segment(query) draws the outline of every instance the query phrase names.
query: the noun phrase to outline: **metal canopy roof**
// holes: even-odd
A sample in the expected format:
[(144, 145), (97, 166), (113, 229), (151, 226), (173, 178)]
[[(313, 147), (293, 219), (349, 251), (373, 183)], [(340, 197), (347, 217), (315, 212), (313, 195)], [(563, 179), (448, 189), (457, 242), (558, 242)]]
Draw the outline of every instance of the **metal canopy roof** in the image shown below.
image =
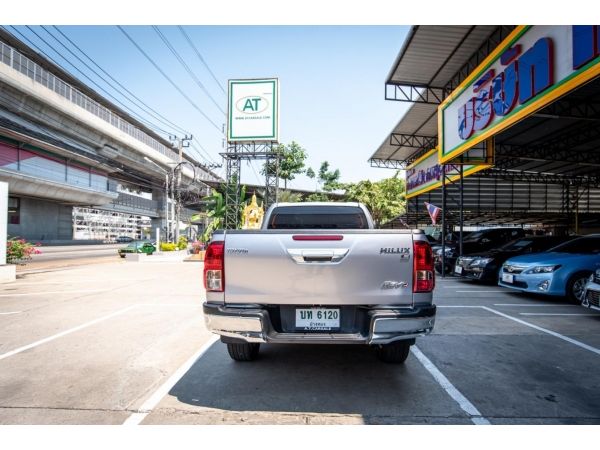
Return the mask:
[[(444, 98), (459, 82), (462, 71), (465, 77), (493, 48), (497, 42), (490, 42), (493, 35), (498, 35), (498, 41), (512, 26), (494, 26), (490, 25), (472, 26), (458, 25), (436, 26), (413, 26), (386, 80), (386, 85), (411, 86), (414, 90), (399, 101), (416, 100), (370, 158), (372, 165), (387, 167), (403, 167), (420, 152), (428, 150), (417, 145), (421, 143), (437, 143), (437, 102), (430, 99), (425, 92), (432, 90), (434, 99)], [(408, 139), (406, 135), (415, 135), (422, 139)]]
[(444, 88), (469, 58), (497, 27), (488, 25), (482, 26), (454, 25), (435, 26), (413, 26), (387, 78), (387, 83)]
[(422, 103), (415, 103), (405, 114), (371, 157), (371, 161), (379, 159), (384, 166), (384, 161), (394, 161), (404, 163), (420, 149), (407, 145), (399, 145), (395, 138), (396, 134), (403, 135), (407, 134), (412, 135), (417, 134), (428, 137), (437, 142), (437, 105)]

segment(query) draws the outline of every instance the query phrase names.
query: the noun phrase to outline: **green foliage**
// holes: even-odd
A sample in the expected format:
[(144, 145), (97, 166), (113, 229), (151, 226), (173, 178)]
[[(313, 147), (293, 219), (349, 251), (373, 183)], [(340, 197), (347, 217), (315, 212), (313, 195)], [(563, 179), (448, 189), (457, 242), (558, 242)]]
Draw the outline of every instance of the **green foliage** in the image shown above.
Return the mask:
[(165, 242), (161, 242), (160, 245), (160, 250), (163, 251), (175, 251), (177, 248), (177, 244), (173, 243)]
[(340, 173), (339, 169), (329, 170), (329, 161), (324, 161), (321, 165), (319, 170), (318, 177), (319, 184), (322, 185), (322, 189), (327, 192), (331, 192), (335, 190), (340, 189), (342, 186), (339, 180), (340, 178)]
[(28, 242), (24, 239), (16, 238), (11, 238), (6, 240), (6, 259), (7, 263), (17, 263), (25, 261), (31, 259), (33, 254), (41, 254), (41, 251), (36, 248), (36, 245), (38, 246), (42, 245), (39, 243), (35, 245)]
[(211, 195), (203, 198), (203, 201), (207, 202), (207, 217), (212, 219), (204, 231), (201, 237), (202, 242), (207, 243), (210, 239), (214, 230), (224, 227), (223, 226), (226, 209), (224, 199), (222, 194), (213, 188)]
[(180, 236), (176, 245), (178, 250), (184, 250), (187, 248), (188, 244), (188, 239), (184, 236)]
[[(211, 221), (205, 229), (201, 237), (201, 241), (205, 243), (209, 242), (215, 230), (223, 228), (226, 211), (225, 201), (222, 193), (213, 188), (211, 195), (203, 198), (202, 200), (206, 202), (207, 208), (207, 217), (212, 219)], [(240, 204), (239, 208), (240, 212), (240, 216), (238, 220), (237, 228), (240, 228), (242, 223), (242, 218), (241, 213), (251, 197), (247, 192), (247, 188), (244, 184), (240, 189)], [(224, 192), (229, 187), (226, 185), (221, 185), (220, 189)]]
[[(297, 142), (293, 141), (288, 146), (281, 144), (276, 149), (282, 156), (279, 162), (279, 178), (284, 180), (284, 189), (287, 189), (287, 182), (295, 179), (295, 176), (304, 173), (305, 161), (307, 157), (307, 153), (305, 149), (301, 147)], [(273, 164), (265, 163), (261, 172), (264, 176), (267, 173), (274, 173), (277, 167)]]
[(316, 193), (312, 193), (305, 198), (305, 201), (310, 202), (325, 202), (330, 201), (330, 200), (329, 196), (325, 193), (321, 192), (314, 192)]
[(302, 201), (302, 196), (298, 193), (294, 193), (288, 190), (283, 190), (278, 192), (278, 202), (287, 203), (293, 203)]
[(305, 173), (308, 178), (313, 179), (314, 179), (316, 175), (314, 171), (310, 166), (306, 171)]
[(374, 182), (367, 180), (344, 185), (345, 191), (345, 200), (361, 202), (369, 208), (377, 227), (386, 222), (392, 219), (405, 211), (405, 184), (403, 179), (399, 178), (399, 171), (393, 177)]

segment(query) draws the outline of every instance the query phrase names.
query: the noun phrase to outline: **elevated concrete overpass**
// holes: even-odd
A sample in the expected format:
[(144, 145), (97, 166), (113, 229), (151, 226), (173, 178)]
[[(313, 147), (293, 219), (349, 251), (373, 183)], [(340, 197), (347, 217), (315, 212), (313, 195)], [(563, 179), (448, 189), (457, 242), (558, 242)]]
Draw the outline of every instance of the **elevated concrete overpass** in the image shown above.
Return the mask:
[(180, 167), (186, 198), (198, 198), (207, 194), (209, 184), (219, 183), (221, 179), (185, 152), (180, 156), (171, 143), (10, 34), (0, 28), (0, 179), (9, 183), (10, 196), (8, 234), (43, 241), (80, 238), (109, 239), (119, 235), (139, 236), (143, 228), (166, 228), (165, 210), (168, 205), (165, 193), (165, 174), (181, 161), (187, 161)]

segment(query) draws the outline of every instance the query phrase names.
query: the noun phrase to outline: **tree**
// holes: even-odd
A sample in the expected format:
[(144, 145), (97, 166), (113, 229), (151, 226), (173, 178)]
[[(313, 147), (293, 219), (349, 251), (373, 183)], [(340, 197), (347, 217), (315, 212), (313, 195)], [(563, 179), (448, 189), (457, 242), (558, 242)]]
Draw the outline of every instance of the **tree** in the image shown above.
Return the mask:
[(223, 195), (213, 188), (211, 195), (201, 199), (207, 202), (207, 217), (212, 219), (205, 229), (201, 238), (202, 242), (208, 242), (210, 239), (214, 230), (222, 228), (224, 221), (226, 209)]
[(322, 186), (322, 189), (327, 192), (331, 192), (342, 187), (341, 183), (339, 181), (340, 177), (340, 173), (339, 169), (335, 169), (335, 171), (329, 171), (329, 161), (324, 161), (321, 165), (319, 171), (318, 178), (319, 182)]
[[(205, 229), (202, 235), (201, 239), (204, 243), (209, 241), (214, 231), (223, 227), (226, 213), (226, 207), (223, 194), (215, 189), (213, 189), (211, 195), (203, 198), (202, 200), (206, 202), (207, 208), (207, 217), (212, 219)], [(239, 206), (240, 216), (238, 220), (237, 228), (241, 228), (242, 220), (242, 212), (251, 196), (247, 195), (247, 190), (245, 185), (242, 185), (240, 189), (240, 202)], [(228, 187), (225, 185), (221, 185), (221, 189), (224, 191)]]
[[(281, 158), (279, 162), (279, 178), (284, 180), (284, 189), (287, 189), (287, 182), (295, 179), (295, 176), (304, 173), (305, 161), (307, 157), (306, 150), (293, 140), (288, 146), (281, 144), (277, 147), (276, 151), (281, 154)], [(265, 163), (260, 173), (266, 176), (267, 170), (273, 173), (276, 171), (274, 164)]]
[(315, 192), (310, 194), (306, 197), (305, 201), (310, 202), (323, 202), (330, 201), (330, 200), (329, 196), (325, 193), (321, 192)]
[(344, 185), (345, 190), (345, 199), (348, 201), (356, 201), (365, 204), (369, 209), (373, 217), (376, 227), (396, 217), (405, 211), (405, 184), (403, 179), (399, 178), (399, 171), (393, 177), (374, 182), (367, 180)]
[(301, 194), (297, 193), (293, 193), (292, 191), (287, 190), (283, 190), (278, 193), (278, 202), (287, 203), (294, 203), (299, 202), (303, 199), (302, 198)]

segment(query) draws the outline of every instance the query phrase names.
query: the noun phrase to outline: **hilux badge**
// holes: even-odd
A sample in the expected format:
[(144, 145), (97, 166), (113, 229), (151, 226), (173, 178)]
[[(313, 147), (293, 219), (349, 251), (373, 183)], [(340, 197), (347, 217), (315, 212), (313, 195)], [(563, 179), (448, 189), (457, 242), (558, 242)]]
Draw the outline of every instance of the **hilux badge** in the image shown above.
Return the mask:
[(402, 259), (406, 259), (410, 257), (410, 248), (405, 247), (403, 248), (394, 248), (388, 247), (386, 248), (380, 248), (380, 255), (389, 255), (396, 254), (400, 255), (401, 260)]

